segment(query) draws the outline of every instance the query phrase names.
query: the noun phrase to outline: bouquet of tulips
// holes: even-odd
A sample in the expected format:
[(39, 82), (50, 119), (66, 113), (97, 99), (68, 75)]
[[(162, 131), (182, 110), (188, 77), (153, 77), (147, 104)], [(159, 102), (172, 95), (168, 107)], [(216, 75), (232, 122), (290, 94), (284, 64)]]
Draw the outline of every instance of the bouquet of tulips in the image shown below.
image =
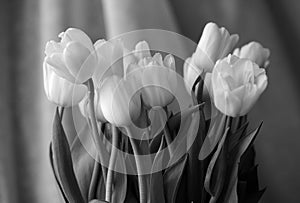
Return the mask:
[[(164, 203), (249, 202), (258, 202), (265, 190), (259, 190), (254, 148), (253, 143), (261, 127), (252, 130), (248, 129), (247, 114), (267, 87), (266, 69), (269, 64), (270, 51), (256, 42), (252, 42), (240, 48), (234, 49), (238, 41), (238, 35), (232, 35), (224, 28), (219, 28), (215, 23), (208, 23), (205, 27), (199, 42), (194, 52), (190, 57), (182, 59), (183, 69), (183, 76), (176, 72), (180, 63), (178, 56), (154, 49), (145, 41), (138, 42), (133, 49), (125, 46), (126, 42), (118, 38), (108, 41), (101, 39), (93, 43), (87, 35), (79, 29), (71, 28), (60, 34), (60, 42), (50, 41), (46, 44), (43, 68), (45, 92), (49, 100), (57, 105), (53, 125), (52, 140), (50, 146), (50, 160), (56, 181), (65, 202), (87, 203), (106, 202), (121, 203), (125, 202)], [(78, 127), (76, 136), (67, 135), (64, 129), (64, 109), (71, 107), (74, 123)]]

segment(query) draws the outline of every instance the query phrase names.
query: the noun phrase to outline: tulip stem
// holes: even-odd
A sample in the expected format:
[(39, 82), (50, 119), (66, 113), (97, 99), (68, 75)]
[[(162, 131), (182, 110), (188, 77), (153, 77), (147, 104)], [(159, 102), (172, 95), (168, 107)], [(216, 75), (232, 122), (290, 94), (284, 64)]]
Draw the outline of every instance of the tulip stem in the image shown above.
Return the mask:
[(131, 145), (133, 150), (137, 169), (138, 179), (139, 191), (139, 195), (140, 203), (146, 203), (147, 201), (146, 183), (143, 175), (142, 174), (142, 163), (140, 157), (139, 157), (140, 155), (138, 147), (138, 145), (132, 137), (131, 134), (130, 130), (127, 128), (126, 128)]
[(118, 131), (116, 127), (116, 126), (113, 125), (112, 128), (112, 143), (111, 154), (110, 158), (108, 171), (107, 175), (106, 190), (105, 201), (110, 202), (111, 202), (112, 190), (113, 176), (114, 168), (117, 156), (118, 135)]
[(93, 140), (96, 146), (101, 164), (103, 180), (104, 180), (104, 185), (106, 182), (106, 176), (105, 172), (106, 170), (102, 163), (104, 163), (104, 159), (103, 155), (100, 150), (99, 146), (100, 146), (99, 138), (100, 138), (97, 125), (95, 114), (94, 101), (94, 85), (92, 79), (90, 79), (87, 81), (89, 92), (89, 108), (91, 120), (92, 134)]

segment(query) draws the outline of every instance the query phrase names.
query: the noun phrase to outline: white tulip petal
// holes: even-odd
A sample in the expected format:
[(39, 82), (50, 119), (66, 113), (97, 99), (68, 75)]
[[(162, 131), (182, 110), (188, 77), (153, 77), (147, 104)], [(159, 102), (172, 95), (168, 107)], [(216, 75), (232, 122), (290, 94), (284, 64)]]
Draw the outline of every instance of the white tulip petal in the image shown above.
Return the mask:
[(168, 76), (170, 73), (169, 69), (165, 67), (159, 66), (151, 66), (146, 68), (143, 72), (142, 83), (143, 86), (142, 93), (143, 100), (146, 105), (150, 107), (159, 106), (163, 107), (166, 106), (172, 102), (174, 98), (172, 87), (173, 85), (170, 83), (176, 83), (176, 81), (170, 81), (168, 80)]
[(82, 30), (75, 28), (69, 28), (61, 35), (62, 39), (62, 42), (66, 44), (72, 41), (80, 43), (84, 46), (91, 52), (93, 52), (94, 48), (93, 44), (91, 40), (86, 33), (85, 34)]
[(50, 56), (48, 56), (45, 58), (45, 62), (46, 62), (53, 67), (54, 70), (59, 76), (64, 78), (71, 82), (74, 82), (75, 80), (74, 76), (72, 75), (71, 74), (65, 65), (63, 57), (64, 56), (60, 53), (54, 53)]
[(137, 58), (140, 59), (147, 57), (151, 57), (150, 50), (148, 43), (145, 41), (141, 41), (136, 44), (134, 53)]
[(153, 57), (152, 58), (150, 57), (152, 63), (153, 61), (153, 64), (163, 66), (164, 65), (163, 62), (162, 55), (159, 53), (155, 53)]
[(184, 72), (183, 74), (186, 87), (187, 91), (188, 89), (189, 94), (191, 93), (192, 89), (193, 86), (198, 77), (204, 72), (191, 63), (191, 58), (189, 58), (185, 61), (183, 71)]
[(97, 61), (95, 57), (95, 53), (91, 53), (88, 49), (81, 44), (77, 42), (71, 42), (69, 43), (68, 43), (65, 49), (63, 54), (66, 65), (71, 74), (75, 77), (78, 83), (82, 83), (92, 77)]
[(121, 78), (117, 76), (111, 76), (113, 77), (106, 78), (103, 83), (100, 89), (100, 103), (103, 114), (107, 121), (118, 126), (126, 126), (130, 124), (132, 118), (137, 118), (140, 113), (140, 101), (132, 101), (133, 98), (130, 96), (130, 92), (128, 92), (130, 88), (127, 84), (125, 80), (121, 80)]
[(242, 58), (246, 58), (252, 61), (261, 67), (263, 67), (268, 64), (268, 59), (270, 55), (270, 50), (263, 47), (260, 43), (256, 42), (250, 42), (242, 47), (238, 53), (237, 51), (238, 56)]
[(163, 61), (165, 67), (172, 69), (174, 71), (176, 71), (175, 63), (175, 59), (174, 59), (173, 55), (169, 54), (166, 56), (165, 55), (164, 61), (164, 63)]
[(49, 66), (45, 61), (43, 65), (44, 83), (44, 87), (47, 97), (49, 100), (57, 105), (65, 107), (69, 107), (77, 104), (84, 98), (87, 93), (87, 87), (84, 85), (77, 85), (70, 82), (60, 77), (56, 74), (51, 66)]
[(206, 53), (199, 48), (199, 49), (195, 50), (197, 51), (192, 55), (192, 63), (200, 69), (201, 69), (206, 72), (212, 72), (212, 71), (214, 67), (214, 63)]
[(62, 53), (63, 51), (63, 45), (62, 47), (61, 43), (56, 42), (52, 40), (48, 42), (47, 43), (45, 47), (45, 54), (48, 56), (52, 55), (54, 53)]

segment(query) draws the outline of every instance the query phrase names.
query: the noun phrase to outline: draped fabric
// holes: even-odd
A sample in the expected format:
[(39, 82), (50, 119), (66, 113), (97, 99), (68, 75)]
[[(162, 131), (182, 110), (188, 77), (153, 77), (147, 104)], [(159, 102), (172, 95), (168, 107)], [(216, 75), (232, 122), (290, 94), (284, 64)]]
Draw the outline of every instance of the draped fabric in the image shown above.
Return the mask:
[[(240, 34), (240, 45), (253, 40), (258, 41), (271, 50), (271, 65), (268, 70), (269, 84), (267, 90), (251, 113), (253, 126), (258, 124), (260, 120), (264, 120), (264, 126), (256, 142), (257, 156), (261, 185), (268, 188), (261, 202), (298, 202), (300, 198), (298, 191), (300, 184), (300, 164), (298, 156), (300, 149), (300, 104), (299, 79), (300, 75), (298, 49), (300, 42), (300, 26), (298, 22), (299, 16), (300, 2), (296, 0), (285, 1), (281, 0), (274, 1), (270, 0), (184, 0), (154, 0), (150, 1), (142, 0), (91, 0), (87, 1), (77, 0), (42, 0), (38, 1), (24, 0), (6, 0), (1, 2), (0, 11), (0, 59), (1, 63), (0, 76), (0, 180), (0, 202), (32, 202), (61, 202), (61, 198), (55, 185), (48, 158), (48, 149), (51, 136), (51, 128), (55, 106), (47, 101), (43, 91), (42, 70), (43, 51), (46, 41), (53, 39), (58, 40), (57, 34), (69, 27), (77, 27), (83, 29), (94, 40), (105, 37), (105, 28), (108, 38), (124, 32), (142, 28), (156, 28), (177, 31), (182, 34), (197, 42), (206, 22), (213, 21), (227, 28), (232, 33)], [(64, 121), (67, 127), (67, 134), (74, 135), (71, 116)]]

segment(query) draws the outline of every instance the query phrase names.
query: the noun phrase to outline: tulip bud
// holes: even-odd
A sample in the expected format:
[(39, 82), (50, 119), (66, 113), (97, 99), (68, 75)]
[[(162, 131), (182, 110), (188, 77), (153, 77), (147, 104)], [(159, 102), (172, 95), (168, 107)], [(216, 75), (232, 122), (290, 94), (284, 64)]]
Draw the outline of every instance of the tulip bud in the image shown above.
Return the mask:
[(247, 59), (241, 59), (233, 55), (229, 55), (228, 57), (221, 60), (217, 62), (213, 70), (211, 78), (212, 89), (213, 93), (214, 101), (216, 108), (226, 115), (234, 117), (238, 116), (242, 116), (248, 113), (252, 107), (256, 102), (260, 96), (267, 86), (267, 77), (264, 69), (259, 67), (258, 65)]
[(82, 83), (86, 81), (92, 77), (95, 68), (97, 64), (97, 58), (95, 52), (94, 47), (89, 37), (82, 31), (78, 29), (73, 28), (69, 28), (64, 32), (59, 35), (62, 41), (58, 42), (51, 41), (46, 44), (45, 52), (46, 56), (45, 61), (53, 67), (55, 72), (60, 76), (73, 83)]
[(59, 76), (55, 72), (53, 67), (52, 67), (44, 61), (43, 65), (44, 87), (45, 92), (47, 97), (49, 100), (57, 105), (65, 107), (70, 107), (70, 106), (78, 104), (84, 97), (87, 93), (87, 88), (85, 85), (79, 84), (74, 84)]
[(216, 61), (228, 55), (232, 50), (236, 44), (239, 38), (237, 34), (231, 35), (224, 27), (220, 28), (214, 23), (208, 23), (204, 29), (196, 50), (192, 57), (192, 62), (198, 67), (202, 69), (206, 72), (212, 72), (212, 70)]
[(266, 48), (263, 47), (260, 43), (256, 42), (251, 42), (241, 47), (243, 48), (238, 48), (234, 50), (233, 54), (241, 58), (245, 58), (251, 60), (261, 67), (267, 68), (266, 67), (268, 66), (269, 62), (270, 50)]

